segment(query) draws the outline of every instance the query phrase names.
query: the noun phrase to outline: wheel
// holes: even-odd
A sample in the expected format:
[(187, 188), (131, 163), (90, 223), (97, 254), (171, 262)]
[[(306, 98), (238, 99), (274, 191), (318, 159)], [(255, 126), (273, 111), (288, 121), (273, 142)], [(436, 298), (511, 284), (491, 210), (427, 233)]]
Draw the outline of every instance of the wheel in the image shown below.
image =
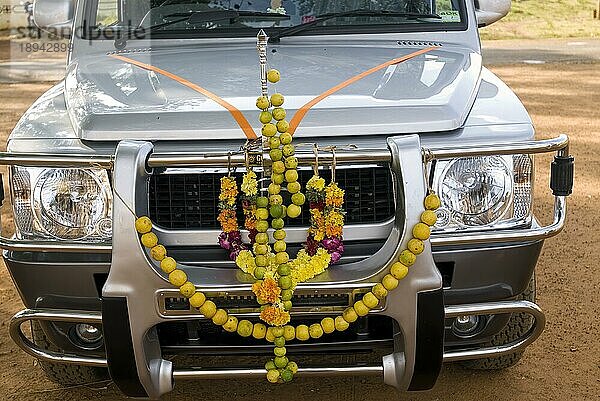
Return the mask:
[[(48, 379), (58, 384), (65, 386), (70, 386), (94, 383), (109, 380), (108, 370), (104, 368), (86, 366), (70, 364), (65, 364), (50, 362), (38, 359), (38, 362)], [(38, 322), (32, 322), (31, 326), (33, 342), (40, 348), (53, 351), (58, 351), (57, 347), (50, 343)]]
[[(482, 346), (500, 346), (511, 342), (521, 337), (529, 331), (534, 323), (534, 318), (530, 315), (526, 313), (514, 313), (503, 330), (498, 333), (487, 343)], [(517, 352), (496, 357), (464, 361), (460, 364), (469, 369), (482, 370), (497, 370), (509, 368), (517, 363), (523, 355), (524, 351)], [(536, 286), (534, 273), (526, 289), (518, 299), (535, 302), (536, 294), (535, 288)]]

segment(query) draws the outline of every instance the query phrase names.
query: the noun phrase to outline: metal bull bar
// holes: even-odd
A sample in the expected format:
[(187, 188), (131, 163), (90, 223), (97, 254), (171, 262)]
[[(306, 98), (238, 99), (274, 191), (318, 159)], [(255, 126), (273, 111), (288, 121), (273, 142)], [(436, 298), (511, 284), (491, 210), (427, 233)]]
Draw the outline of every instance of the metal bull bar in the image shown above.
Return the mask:
[[(0, 154), (0, 163), (20, 165), (111, 168), (114, 172), (114, 188), (121, 195), (114, 199), (113, 245), (88, 246), (83, 244), (63, 244), (50, 249), (54, 251), (89, 252), (112, 252), (112, 263), (108, 279), (103, 289), (103, 311), (94, 313), (73, 311), (26, 310), (15, 315), (10, 326), (10, 334), (14, 341), (28, 353), (38, 358), (56, 362), (108, 367), (114, 380), (121, 389), (128, 388), (127, 395), (156, 398), (172, 389), (174, 379), (252, 377), (265, 374), (262, 369), (208, 370), (178, 370), (162, 357), (154, 327), (165, 319), (151, 306), (156, 304), (156, 291), (169, 286), (166, 279), (141, 246), (133, 225), (135, 217), (126, 209), (134, 209), (138, 215), (147, 213), (147, 204), (141, 201), (145, 196), (145, 183), (152, 167), (220, 166), (245, 163), (244, 155), (210, 154), (154, 154), (151, 142), (122, 141), (115, 156), (90, 157), (83, 155), (67, 156), (10, 154)], [(566, 190), (556, 186), (555, 221), (548, 227), (485, 233), (455, 237), (433, 236), (411, 271), (410, 279), (401, 281), (398, 290), (390, 293), (385, 309), (379, 312), (396, 320), (402, 332), (404, 348), (384, 357), (380, 366), (311, 368), (301, 367), (299, 374), (304, 376), (324, 375), (383, 374), (384, 382), (401, 389), (421, 389), (432, 387), (442, 362), (503, 355), (523, 349), (541, 334), (545, 321), (543, 313), (535, 304), (525, 301), (509, 301), (444, 307), (440, 276), (433, 262), (431, 246), (533, 240), (546, 238), (557, 233), (564, 223)], [(384, 275), (408, 240), (406, 229), (416, 223), (425, 193), (423, 182), (423, 156), (431, 159), (485, 155), (557, 152), (559, 157), (568, 157), (568, 138), (564, 136), (542, 141), (529, 141), (506, 145), (427, 149), (423, 153), (417, 134), (388, 138), (389, 150), (367, 150), (337, 151), (337, 164), (377, 162), (389, 163), (394, 176), (397, 213), (390, 236), (379, 251), (363, 261), (351, 263), (351, 268), (332, 271), (328, 277), (310, 284), (328, 288), (339, 288), (370, 284)], [(531, 314), (536, 320), (529, 332), (519, 339), (499, 347), (443, 351), (443, 320), (461, 315), (493, 315), (519, 312)], [(23, 321), (36, 320), (103, 324), (108, 358), (92, 358), (63, 354), (38, 348), (26, 337), (21, 328)], [(239, 283), (231, 272), (214, 273), (201, 266), (181, 266), (201, 290), (227, 286), (237, 290), (249, 287), (248, 283)], [(22, 242), (23, 249), (18, 247), (20, 241), (6, 242), (7, 238), (0, 238), (0, 246), (14, 250), (49, 250), (42, 241)], [(300, 163), (314, 162), (314, 154), (297, 152)], [(125, 350), (131, 353), (118, 363), (112, 363), (122, 357), (116, 350), (122, 350), (123, 342), (132, 344)], [(321, 164), (332, 162), (331, 156), (324, 154), (318, 156)], [(122, 381), (124, 376), (130, 377), (135, 376), (133, 385)], [(428, 346), (427, 357), (418, 352)], [(431, 366), (431, 372), (423, 372), (423, 366)], [(419, 331), (424, 320), (426, 330)], [(121, 369), (129, 369), (125, 376)]]
[[(543, 227), (464, 234), (444, 234), (432, 233), (430, 241), (434, 247), (506, 242), (543, 240), (559, 233), (564, 226), (566, 214), (566, 195), (555, 194), (553, 223)], [(471, 146), (428, 148), (427, 155), (434, 159), (488, 155), (536, 154), (555, 152), (557, 158), (567, 158), (569, 154), (569, 138), (563, 134), (551, 139), (526, 141), (508, 144), (477, 145)], [(115, 155), (98, 155), (72, 154), (68, 155), (0, 152), (0, 165), (9, 165), (39, 167), (87, 168), (92, 167), (114, 169)], [(146, 162), (149, 168), (157, 167), (226, 166), (230, 160), (232, 166), (245, 166), (245, 158), (243, 154), (234, 154), (229, 157), (227, 153), (185, 154), (187, 153), (169, 154), (152, 153)], [(30, 251), (92, 253), (112, 253), (111, 244), (89, 244), (78, 242), (13, 239), (0, 234), (0, 248), (12, 251)], [(344, 150), (336, 150), (336, 164), (354, 164), (364, 162), (377, 162), (388, 163), (392, 159), (388, 149), (370, 149)], [(298, 151), (296, 154), (301, 164), (314, 164), (315, 156), (312, 152)], [(318, 154), (320, 164), (332, 163), (332, 153), (325, 152)]]
[[(533, 316), (535, 321), (531, 329), (522, 337), (504, 345), (483, 348), (447, 351), (443, 355), (443, 362), (451, 362), (509, 354), (522, 350), (536, 340), (541, 334), (545, 326), (545, 318), (540, 308), (534, 303), (527, 301), (504, 301), (496, 302), (451, 306), (445, 306), (445, 318), (452, 318), (464, 315), (495, 315), (509, 313), (527, 313)], [(28, 321), (68, 322), (77, 323), (102, 324), (102, 316), (101, 312), (33, 309), (26, 309), (15, 314), (10, 323), (9, 333), (13, 341), (24, 351), (34, 357), (51, 362), (101, 367), (107, 367), (106, 358), (85, 357), (60, 353), (39, 348), (25, 335), (21, 329), (22, 324)], [(173, 370), (173, 379), (215, 379), (231, 377), (247, 377), (264, 376), (264, 369), (235, 369), (231, 370)], [(338, 376), (345, 375), (383, 374), (383, 365), (367, 367), (320, 368), (299, 368), (299, 374), (303, 376), (309, 376), (329, 374)]]

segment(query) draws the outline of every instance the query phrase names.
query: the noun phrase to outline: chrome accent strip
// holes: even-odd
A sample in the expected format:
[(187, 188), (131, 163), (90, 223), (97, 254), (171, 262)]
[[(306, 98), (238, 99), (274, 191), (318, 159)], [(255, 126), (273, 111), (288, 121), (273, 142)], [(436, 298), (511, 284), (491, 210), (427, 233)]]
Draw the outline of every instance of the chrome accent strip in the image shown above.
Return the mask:
[[(450, 362), (499, 356), (520, 351), (535, 341), (544, 330), (546, 319), (538, 305), (528, 301), (502, 301), (485, 303), (445, 306), (445, 318), (452, 318), (464, 315), (488, 315), (512, 313), (528, 313), (535, 318), (534, 325), (524, 336), (508, 344), (483, 348), (445, 351), (443, 357), (444, 362)], [(40, 349), (24, 335), (20, 327), (25, 321), (33, 320), (72, 322), (80, 322), (102, 324), (102, 317), (100, 312), (63, 310), (31, 309), (25, 309), (14, 315), (10, 322), (9, 332), (12, 339), (22, 350), (33, 357), (51, 362), (92, 366), (107, 367), (106, 359), (72, 355)], [(173, 370), (174, 379), (203, 379), (237, 377), (235, 378), (264, 376), (264, 369), (235, 369), (231, 370)], [(383, 372), (383, 366), (369, 366), (371, 367), (317, 368), (302, 368), (298, 371), (304, 376), (317, 375), (356, 375), (378, 374)], [(180, 319), (189, 319), (188, 315)]]
[[(295, 306), (292, 311), (292, 316), (324, 315), (334, 313), (340, 313), (348, 307), (352, 305), (374, 285), (371, 283), (363, 283), (359, 285), (342, 287), (322, 286), (306, 286), (298, 287), (294, 294), (296, 296), (315, 299), (315, 305), (301, 306)], [(247, 286), (246, 288), (233, 290), (229, 288), (213, 289), (199, 289), (205, 294), (207, 298), (212, 300), (218, 305), (224, 299), (249, 298), (253, 301), (254, 305), (250, 306), (232, 307), (223, 308), (227, 309), (228, 313), (235, 316), (247, 318), (259, 316), (259, 306), (256, 302), (251, 287)], [(178, 289), (161, 289), (156, 292), (156, 305), (158, 313), (163, 317), (169, 319), (185, 317), (193, 319), (206, 319), (197, 309), (190, 306), (187, 310), (166, 309), (166, 299), (184, 299)], [(348, 302), (343, 305), (319, 305), (318, 300), (326, 300), (328, 296), (348, 296)], [(381, 312), (387, 304), (383, 302), (375, 308), (371, 312)]]
[(40, 240), (17, 240), (17, 239), (0, 236), (0, 248), (5, 250), (23, 252), (29, 251), (34, 252), (38, 251), (49, 252), (87, 253), (111, 253), (112, 249), (112, 245), (66, 242), (55, 242)]
[(554, 222), (547, 226), (536, 228), (524, 229), (502, 230), (491, 232), (476, 233), (472, 232), (468, 234), (447, 234), (443, 235), (432, 233), (430, 240), (434, 247), (465, 245), (514, 242), (537, 241), (546, 239), (556, 235), (563, 229), (565, 223), (567, 207), (566, 204), (566, 197), (562, 196), (556, 196), (554, 206)]
[(95, 167), (109, 169), (113, 169), (114, 159), (114, 155), (78, 154), (55, 154), (23, 153), (0, 152), (0, 165), (13, 165), (29, 167), (49, 167), (76, 168)]
[[(221, 370), (193, 370), (188, 369), (184, 370), (173, 370), (173, 380), (221, 379), (230, 378), (263, 378), (265, 375), (265, 369), (243, 369)], [(357, 367), (336, 367), (314, 368), (299, 368), (295, 376), (302, 377), (341, 376), (351, 376), (382, 375), (384, 370), (383, 366), (359, 366)]]

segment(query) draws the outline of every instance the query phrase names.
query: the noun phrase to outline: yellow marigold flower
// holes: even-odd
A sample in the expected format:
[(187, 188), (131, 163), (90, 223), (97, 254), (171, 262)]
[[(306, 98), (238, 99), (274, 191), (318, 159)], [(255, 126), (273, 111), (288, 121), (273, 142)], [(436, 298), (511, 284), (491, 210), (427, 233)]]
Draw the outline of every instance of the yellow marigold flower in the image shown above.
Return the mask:
[(325, 188), (326, 196), (326, 205), (334, 207), (341, 207), (344, 202), (344, 190), (338, 187), (337, 183), (331, 183)]
[(324, 272), (328, 268), (331, 258), (328, 252), (323, 248), (319, 248), (314, 256), (311, 256), (303, 249), (298, 252), (296, 259), (290, 262), (292, 279), (294, 286), (298, 283), (307, 281)]
[(306, 188), (318, 191), (320, 191), (324, 190), (325, 186), (325, 180), (317, 175), (313, 175), (309, 180), (306, 185)]
[(253, 274), (254, 270), (256, 267), (253, 254), (247, 250), (242, 250), (238, 255), (235, 260), (236, 264), (240, 269), (246, 273)]
[(221, 178), (221, 191), (219, 197), (220, 200), (227, 203), (231, 205), (235, 204), (235, 199), (238, 194), (237, 184), (234, 178), (229, 176), (225, 176)]
[(255, 282), (252, 286), (252, 289), (255, 294), (257, 298), (265, 301), (269, 303), (273, 303), (277, 301), (281, 293), (281, 289), (273, 278), (267, 277), (262, 282), (260, 281)]
[(244, 174), (241, 186), (241, 189), (244, 194), (248, 196), (252, 196), (257, 195), (258, 191), (258, 186), (256, 178), (257, 176), (255, 172), (250, 170), (245, 174)]
[(267, 306), (260, 314), (260, 318), (264, 321), (270, 325), (275, 326), (283, 326), (290, 322), (290, 314), (281, 307), (277, 306)]

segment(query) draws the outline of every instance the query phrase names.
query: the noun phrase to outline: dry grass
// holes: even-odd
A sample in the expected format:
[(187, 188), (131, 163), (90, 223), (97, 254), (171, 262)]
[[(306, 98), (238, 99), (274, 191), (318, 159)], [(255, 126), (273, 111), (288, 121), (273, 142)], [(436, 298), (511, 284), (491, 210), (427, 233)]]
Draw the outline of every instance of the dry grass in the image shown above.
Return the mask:
[(482, 39), (511, 39), (526, 38), (530, 39), (543, 38), (592, 37), (596, 38), (600, 37), (600, 19), (593, 19), (593, 11), (598, 5), (598, 0), (520, 0), (512, 2), (512, 11), (508, 16), (496, 23), (480, 30)]

